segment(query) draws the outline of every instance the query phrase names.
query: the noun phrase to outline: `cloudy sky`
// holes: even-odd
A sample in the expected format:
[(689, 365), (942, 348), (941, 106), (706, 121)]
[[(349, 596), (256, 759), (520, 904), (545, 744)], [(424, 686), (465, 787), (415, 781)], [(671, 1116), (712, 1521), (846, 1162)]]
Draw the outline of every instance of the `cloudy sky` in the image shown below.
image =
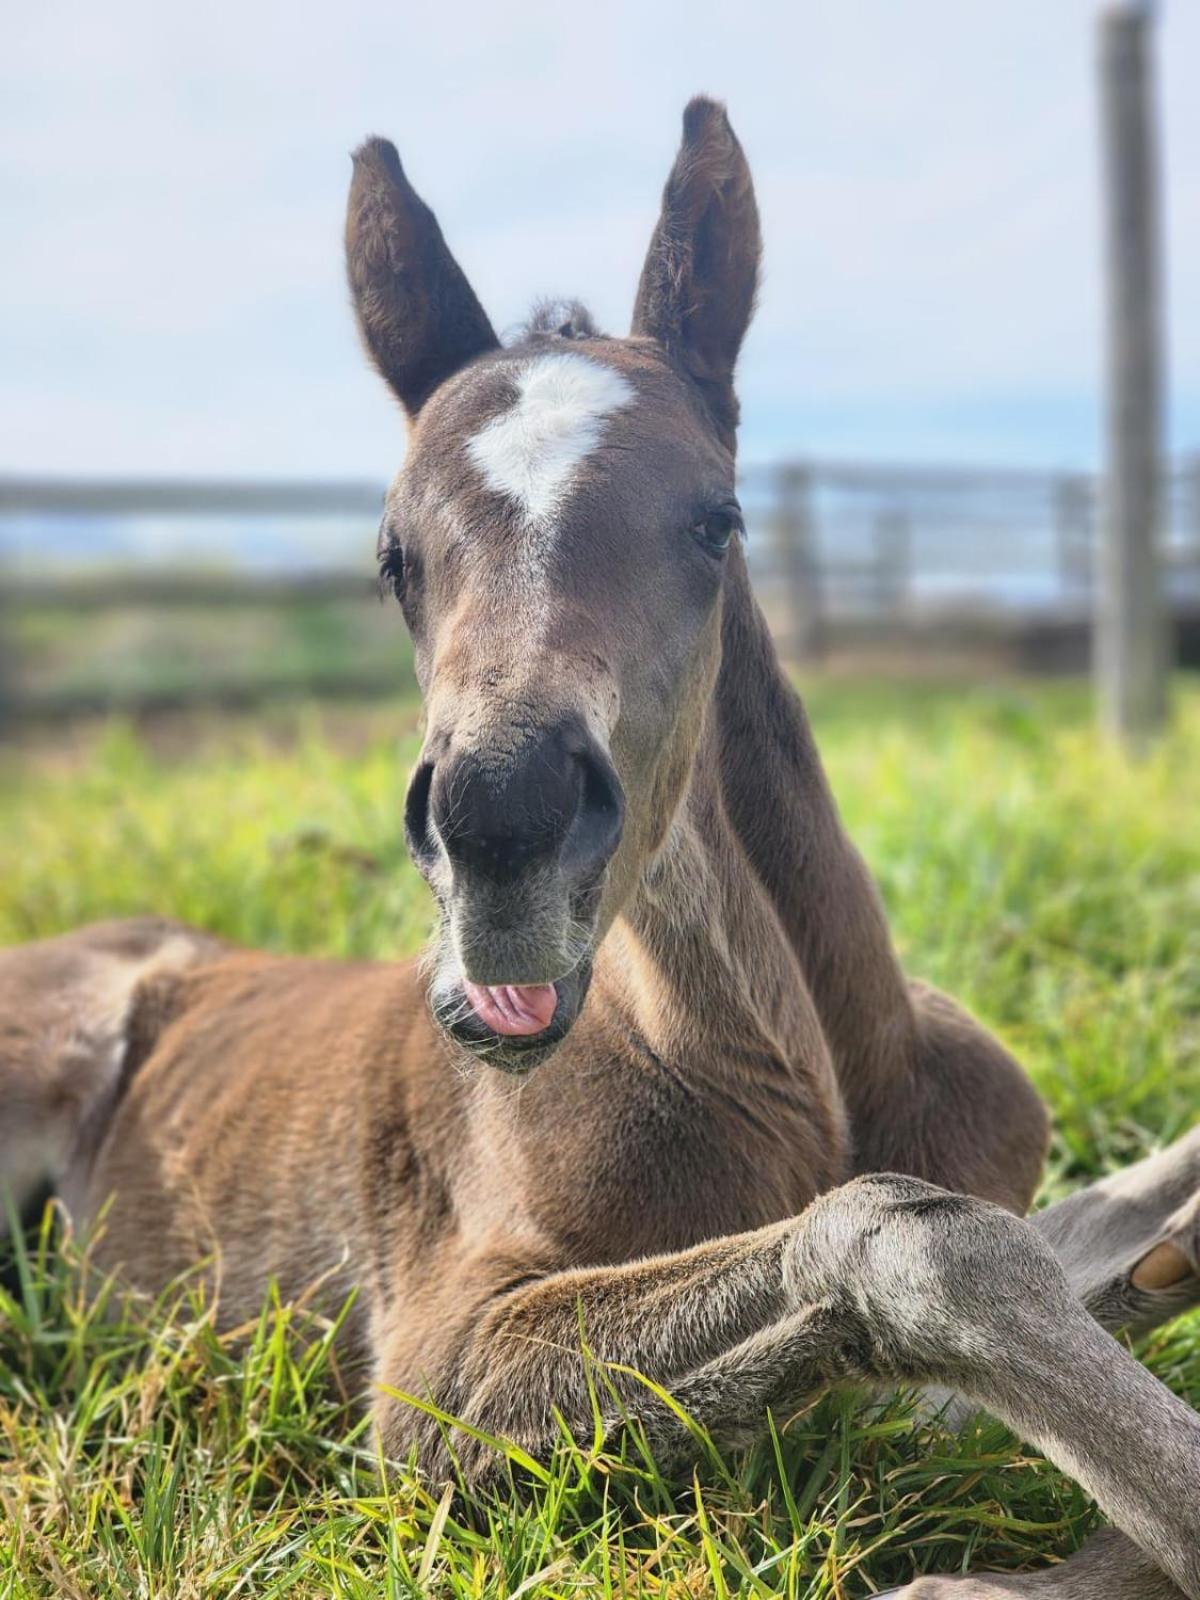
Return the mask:
[[(367, 131), (391, 135), (499, 328), (514, 325), (537, 293), (579, 294), (610, 330), (622, 331), (686, 97), (700, 89), (726, 98), (756, 175), (767, 242), (765, 291), (742, 365), (746, 453), (1088, 465), (1098, 457), (1101, 301), (1093, 0), (696, 0), (570, 8), (528, 0), (468, 5), (397, 0), (176, 5), (157, 0), (62, 0), (10, 14), (0, 76), (0, 471), (385, 475), (398, 459), (402, 427), (352, 337), (338, 251), (349, 150)], [(1200, 449), (1200, 5), (1166, 0), (1159, 32), (1169, 278), (1171, 445)]]

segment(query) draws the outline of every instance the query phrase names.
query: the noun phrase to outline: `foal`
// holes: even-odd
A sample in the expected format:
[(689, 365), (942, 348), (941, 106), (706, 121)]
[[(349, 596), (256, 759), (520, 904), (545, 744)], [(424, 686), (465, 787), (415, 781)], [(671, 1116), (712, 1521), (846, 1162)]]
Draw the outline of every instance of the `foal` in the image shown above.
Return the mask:
[[(426, 966), (311, 961), (238, 951), (177, 925), (150, 920), (96, 927), (0, 956), (0, 1170), (19, 1201), (49, 1179), (81, 1221), (112, 1197), (99, 1250), (132, 1280), (155, 1287), (212, 1252), (224, 1316), (247, 1318), (271, 1276), (291, 1295), (325, 1275), (337, 1292), (358, 1287), (345, 1342), (374, 1385), (427, 1395), (458, 1420), (544, 1452), (564, 1420), (590, 1438), (593, 1424), (579, 1328), (598, 1357), (663, 1384), (721, 1445), (738, 1444), (830, 1382), (936, 1383), (992, 1410), (1077, 1478), (1117, 1524), (1073, 1563), (1038, 1576), (946, 1584), (947, 1596), (1200, 1597), (1200, 1419), (1136, 1363), (1106, 1329), (1149, 1327), (1199, 1300), (1200, 1141), (1196, 1136), (1026, 1222), (1047, 1139), (1044, 1111), (1015, 1062), (948, 998), (902, 977), (868, 874), (842, 831), (802, 709), (782, 674), (747, 580), (734, 478), (734, 367), (755, 296), (761, 242), (750, 172), (722, 108), (700, 99), (690, 104), (625, 340), (602, 337), (578, 311), (504, 348), (389, 143), (372, 139), (357, 153), (346, 228), (350, 285), (365, 346), (411, 422), (407, 462), (388, 495), (378, 555), (413, 636), (428, 730), (404, 809), (409, 845), (438, 902), (440, 929)], [(636, 1416), (665, 1464), (685, 1465), (694, 1436), (645, 1384), (614, 1374), (622, 1414)], [(374, 1404), (384, 1447), (447, 1471), (446, 1441), (426, 1415), (386, 1396)], [(448, 1440), (470, 1474), (493, 1466), (472, 1432)], [(921, 1579), (903, 1594), (941, 1597), (944, 1580)]]

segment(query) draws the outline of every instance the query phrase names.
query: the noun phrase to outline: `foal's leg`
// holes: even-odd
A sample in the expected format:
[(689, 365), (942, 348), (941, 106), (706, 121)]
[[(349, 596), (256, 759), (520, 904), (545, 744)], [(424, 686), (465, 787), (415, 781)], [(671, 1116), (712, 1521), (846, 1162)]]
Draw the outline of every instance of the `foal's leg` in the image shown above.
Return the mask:
[[(859, 1179), (821, 1198), (796, 1220), (670, 1256), (613, 1268), (557, 1274), (513, 1290), (475, 1313), (452, 1341), (431, 1384), (444, 1409), (478, 1429), (542, 1452), (555, 1438), (557, 1417), (586, 1440), (593, 1432), (592, 1402), (578, 1347), (580, 1317), (595, 1355), (663, 1384), (717, 1443), (739, 1442), (761, 1425), (763, 1406), (789, 1407), (833, 1380), (947, 1384), (993, 1412), (1074, 1476), (1110, 1516), (1192, 1600), (1200, 1600), (1200, 1418), (1139, 1365), (1082, 1307), (1052, 1253), (1029, 1223), (1000, 1209), (908, 1178), (883, 1175)], [(696, 1450), (689, 1428), (636, 1379), (610, 1369), (625, 1405), (666, 1459)], [(386, 1448), (401, 1451), (412, 1437), (411, 1417), (387, 1402), (378, 1415)], [(485, 1471), (487, 1458), (469, 1435), (451, 1436), (467, 1471)], [(437, 1429), (422, 1438), (427, 1456), (437, 1459)]]
[(1199, 1126), (1169, 1148), (1072, 1195), (1029, 1219), (1057, 1255), (1077, 1296), (1102, 1325), (1112, 1331), (1144, 1332), (1200, 1303), (1200, 1130)]
[(73, 1164), (98, 1140), (120, 1087), (133, 1039), (131, 1029), (152, 1026), (151, 1007), (135, 1017), (135, 1001), (151, 978), (186, 967), (220, 951), (218, 941), (161, 918), (143, 918), (91, 926), (63, 936), (0, 950), (0, 1235), (4, 1234), (9, 1211), (19, 1214), (38, 1196), (67, 1182)]
[(987, 1030), (959, 1004), (927, 984), (912, 980), (908, 985), (913, 1032), (897, 1047), (893, 1028), (875, 1048), (887, 1063), (887, 1071), (877, 1072), (870, 1094), (851, 1101), (855, 1170), (861, 1174), (884, 1171), (906, 1173), (948, 1189), (998, 1203), (1018, 1213), (1027, 1212), (1041, 1183), (1050, 1130), (1047, 1109), (1021, 1066)]
[(973, 1575), (957, 1578), (923, 1577), (906, 1586), (878, 1595), (875, 1600), (1115, 1600), (1186, 1600), (1185, 1593), (1127, 1538), (1116, 1530), (1106, 1530), (1094, 1536), (1076, 1556), (1057, 1566), (1034, 1573)]
[[(1083, 1306), (1110, 1332), (1144, 1333), (1200, 1303), (1200, 1131), (1198, 1127), (1166, 1150), (1076, 1192), (1028, 1219), (1055, 1253)], [(947, 1426), (959, 1428), (976, 1409), (960, 1397), (936, 1388), (927, 1394), (932, 1409), (941, 1413)]]
[[(1109, 1331), (1145, 1332), (1200, 1303), (1200, 1127), (1165, 1150), (1081, 1190), (1030, 1218), (1033, 1226), (1054, 1251), (1081, 1303)], [(1036, 1574), (988, 1575), (960, 1579), (924, 1578), (892, 1594), (907, 1600), (999, 1600), (1028, 1595), (1035, 1600), (1178, 1600), (1183, 1592), (1122, 1534), (1110, 1529), (1096, 1536), (1076, 1558)], [(948, 1415), (952, 1423), (972, 1408), (951, 1401)]]

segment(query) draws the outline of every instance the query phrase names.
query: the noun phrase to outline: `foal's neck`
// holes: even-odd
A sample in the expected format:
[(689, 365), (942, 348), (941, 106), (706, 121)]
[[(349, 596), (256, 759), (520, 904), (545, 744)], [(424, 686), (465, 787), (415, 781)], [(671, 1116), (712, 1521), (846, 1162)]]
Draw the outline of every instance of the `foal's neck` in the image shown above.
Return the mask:
[(634, 984), (647, 990), (637, 1008), (639, 1024), (695, 1048), (702, 1037), (710, 1057), (751, 1044), (792, 1060), (828, 1050), (852, 1114), (880, 1072), (904, 1065), (913, 1013), (874, 885), (842, 827), (802, 704), (784, 675), (739, 557), (729, 577), (722, 628), (722, 662), (689, 786), (666, 846), (644, 874), (625, 918)]

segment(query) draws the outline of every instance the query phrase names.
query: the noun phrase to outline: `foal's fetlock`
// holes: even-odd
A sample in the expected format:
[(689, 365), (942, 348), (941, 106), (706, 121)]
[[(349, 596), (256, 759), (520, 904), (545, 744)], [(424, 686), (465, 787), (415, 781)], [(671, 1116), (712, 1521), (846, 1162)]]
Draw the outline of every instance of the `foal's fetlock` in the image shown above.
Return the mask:
[(857, 1179), (821, 1197), (802, 1216), (784, 1262), (785, 1287), (793, 1305), (828, 1303), (844, 1318), (846, 1328), (866, 1337), (871, 1356), (863, 1376), (916, 1381), (930, 1379), (952, 1381), (1003, 1355), (1016, 1323), (1070, 1315), (1078, 1309), (1059, 1263), (1026, 1222), (1001, 1208), (903, 1175), (877, 1174)]

